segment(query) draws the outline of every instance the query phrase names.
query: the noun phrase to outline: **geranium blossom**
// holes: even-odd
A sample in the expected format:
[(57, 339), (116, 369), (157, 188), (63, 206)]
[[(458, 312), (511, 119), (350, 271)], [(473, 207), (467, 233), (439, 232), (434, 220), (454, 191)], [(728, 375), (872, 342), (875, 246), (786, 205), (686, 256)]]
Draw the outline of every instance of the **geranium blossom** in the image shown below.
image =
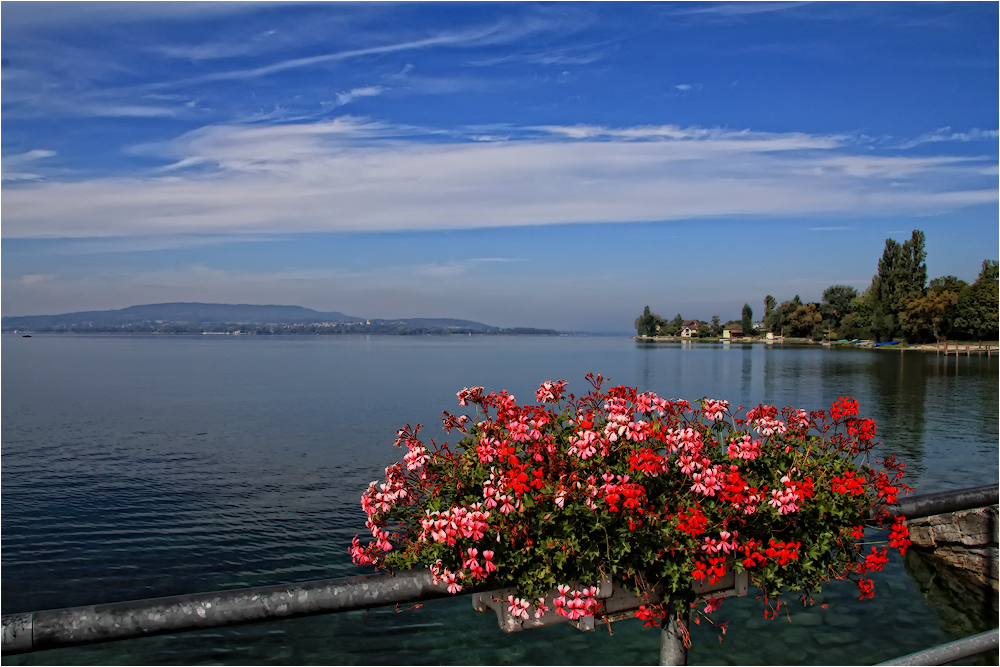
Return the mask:
[[(625, 585), (650, 594), (635, 616), (654, 625), (668, 613), (662, 599), (693, 604), (692, 583), (718, 584), (732, 569), (745, 569), (762, 593), (769, 618), (777, 614), (776, 596), (788, 590), (816, 590), (831, 577), (855, 581), (863, 599), (875, 594), (866, 574), (886, 567), (890, 547), (904, 552), (910, 543), (903, 518), (890, 517), (884, 507), (909, 489), (902, 481), (903, 462), (873, 456), (875, 423), (860, 416), (856, 401), (840, 397), (829, 412), (759, 405), (742, 416), (726, 400), (705, 398), (696, 405), (621, 386), (604, 389), (602, 376), (589, 376), (593, 390), (579, 397), (567, 393), (565, 380), (543, 382), (535, 393), (537, 404), (520, 405), (510, 393), (474, 387), (457, 392), (459, 404), (471, 414), (443, 414), (444, 429), (461, 435), (455, 445), (420, 439), (420, 424), (396, 431), (394, 445), (407, 448), (401, 462), (385, 468), (385, 482), (373, 481), (360, 496), (370, 542), (355, 537), (348, 550), (354, 564), (397, 569), (430, 568), (432, 583), (452, 593), (512, 587), (504, 608), (513, 619), (540, 619), (549, 611), (570, 621), (603, 613), (596, 583), (611, 573)], [(865, 531), (856, 518), (871, 513), (871, 525), (889, 527), (888, 546), (861, 551)], [(706, 615), (718, 609), (718, 597), (702, 607)]]

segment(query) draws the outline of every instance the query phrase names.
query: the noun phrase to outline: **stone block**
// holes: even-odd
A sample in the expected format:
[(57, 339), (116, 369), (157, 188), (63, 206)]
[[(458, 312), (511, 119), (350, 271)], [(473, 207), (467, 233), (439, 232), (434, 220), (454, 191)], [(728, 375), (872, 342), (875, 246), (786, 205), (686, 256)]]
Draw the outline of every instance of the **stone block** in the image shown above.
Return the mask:
[(926, 518), (907, 522), (909, 530), (909, 537), (913, 545), (917, 547), (932, 548), (936, 546), (932, 529)]
[(934, 539), (937, 544), (948, 543), (962, 543), (962, 534), (956, 522), (954, 514), (944, 514), (930, 517), (929, 520)]
[(961, 543), (969, 546), (988, 545), (993, 539), (995, 517), (988, 509), (985, 508), (968, 512), (956, 513), (956, 524), (961, 535)]

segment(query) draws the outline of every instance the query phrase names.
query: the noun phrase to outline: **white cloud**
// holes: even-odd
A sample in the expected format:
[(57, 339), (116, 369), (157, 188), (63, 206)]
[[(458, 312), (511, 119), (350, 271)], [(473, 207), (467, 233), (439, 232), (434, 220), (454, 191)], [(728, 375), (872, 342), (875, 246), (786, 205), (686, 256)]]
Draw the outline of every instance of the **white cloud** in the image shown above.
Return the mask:
[(51, 150), (41, 149), (36, 149), (22, 153), (6, 156), (2, 158), (2, 179), (6, 181), (27, 181), (41, 179), (43, 176), (31, 172), (21, 171), (22, 166), (28, 163), (55, 156), (56, 152)]
[(974, 128), (967, 132), (953, 132), (950, 127), (943, 127), (932, 132), (926, 133), (915, 138), (907, 141), (900, 145), (899, 148), (904, 149), (912, 148), (920, 144), (953, 141), (963, 142), (993, 140), (994, 142), (1000, 135), (1000, 131), (996, 130), (981, 130), (978, 128)]
[(472, 258), (439, 263), (417, 265), (414, 269), (414, 273), (420, 276), (440, 278), (450, 278), (468, 274), (484, 264), (505, 263), (521, 261), (515, 258), (491, 257), (487, 258)]
[(336, 93), (336, 107), (343, 106), (348, 104), (360, 97), (372, 97), (381, 95), (385, 89), (381, 86), (367, 86), (353, 89), (349, 91)]
[(66, 26), (77, 28), (94, 24), (123, 23), (137, 21), (189, 19), (239, 13), (250, 13), (285, 3), (260, 1), (248, 2), (217, 2), (194, 1), (190, 2), (140, 2), (118, 3), (82, 2), (8, 3), (3, 6), (3, 31), (21, 31)]
[(733, 3), (697, 3), (696, 7), (678, 9), (667, 12), (672, 15), (701, 14), (712, 14), (731, 17), (787, 10), (812, 3), (808, 2), (737, 2)]
[(204, 127), (166, 144), (142, 147), (142, 151), (173, 160), (171, 172), (70, 182), (24, 183), (4, 191), (4, 237), (42, 238), (179, 234), (248, 234), (445, 229), (597, 222), (639, 222), (739, 215), (767, 215), (933, 213), (997, 200), (996, 181), (982, 175), (984, 159), (858, 156), (846, 138), (798, 133), (768, 133), (666, 125), (625, 128), (568, 125), (510, 129), (512, 139), (490, 143), (450, 134), (442, 144), (435, 131), (347, 116), (329, 121), (268, 126), (229, 125)]
[(511, 54), (490, 58), (471, 60), (467, 64), (474, 66), (490, 66), (515, 63), (524, 64), (559, 65), (584, 65), (593, 63), (607, 58), (611, 51), (591, 45), (586, 45), (581, 47), (549, 50), (543, 52)]
[(376, 46), (345, 50), (279, 61), (266, 65), (248, 69), (221, 71), (196, 77), (153, 84), (149, 88), (171, 87), (218, 81), (251, 79), (291, 70), (375, 55), (396, 53), (442, 47), (468, 47), (503, 44), (520, 39), (540, 31), (549, 30), (559, 24), (546, 20), (529, 18), (522, 21), (500, 21), (494, 24), (435, 34), (421, 39), (409, 40)]
[(680, 84), (675, 86), (676, 89), (681, 91), (684, 92), (690, 91), (693, 87), (689, 84)]

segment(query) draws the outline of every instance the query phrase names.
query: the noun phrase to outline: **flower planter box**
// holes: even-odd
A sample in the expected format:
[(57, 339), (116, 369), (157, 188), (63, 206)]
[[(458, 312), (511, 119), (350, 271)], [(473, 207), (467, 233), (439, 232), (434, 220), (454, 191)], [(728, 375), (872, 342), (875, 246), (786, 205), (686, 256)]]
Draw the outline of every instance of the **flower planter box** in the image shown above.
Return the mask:
[[(536, 619), (532, 610), (528, 619), (514, 617), (509, 611), (508, 596), (517, 595), (516, 588), (510, 587), (471, 595), (474, 610), (485, 613), (491, 610), (496, 613), (500, 629), (508, 633), (568, 622), (581, 631), (593, 631), (597, 622), (608, 623), (634, 617), (640, 605), (660, 603), (662, 599), (656, 590), (650, 591), (649, 598), (644, 599), (619, 583), (604, 578), (599, 584), (599, 592), (595, 597), (602, 601), (595, 615), (585, 616), (575, 621), (554, 612), (553, 599), (558, 596), (557, 590), (550, 591), (545, 600), (549, 610)], [(749, 576), (746, 571), (738, 573), (728, 566), (726, 575), (714, 584), (708, 584), (707, 580), (697, 582), (691, 587), (699, 599), (747, 596)], [(573, 588), (584, 588), (574, 582)]]

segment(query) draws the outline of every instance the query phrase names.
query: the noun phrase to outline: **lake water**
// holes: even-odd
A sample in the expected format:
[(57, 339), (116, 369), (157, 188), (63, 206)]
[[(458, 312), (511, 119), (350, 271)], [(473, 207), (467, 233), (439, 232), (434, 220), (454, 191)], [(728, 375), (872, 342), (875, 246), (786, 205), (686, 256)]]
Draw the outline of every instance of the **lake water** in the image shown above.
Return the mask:
[[(301, 337), (4, 335), (2, 339), (2, 612), (7, 613), (344, 576), (368, 572), (352, 565), (346, 548), (354, 534), (366, 532), (358, 496), (402, 452), (391, 445), (395, 431), (405, 423), (425, 423), (427, 435), (445, 437), (437, 421), (443, 409), (458, 410), (455, 392), (466, 386), (506, 389), (525, 402), (543, 380), (566, 378), (572, 391), (585, 392), (587, 371), (670, 398), (722, 398), (744, 407), (764, 403), (816, 409), (851, 395), (878, 424), (885, 449), (908, 462), (909, 483), (920, 493), (998, 482), (998, 358), (938, 356), (933, 353), (754, 345), (650, 344), (622, 337)], [(465, 596), (428, 603), (416, 610), (379, 609), (7, 657), (6, 664), (572, 664), (656, 664), (659, 633), (630, 620), (590, 634), (559, 626), (510, 635), (498, 631), (495, 617), (475, 613)], [(859, 603), (854, 584), (830, 585), (813, 608), (794, 607), (788, 619), (764, 621), (760, 602), (751, 597), (726, 602), (715, 616), (732, 622), (724, 643), (705, 627), (694, 627), (690, 664), (870, 664), (997, 626), (995, 603), (954, 602), (945, 610), (927, 603), (898, 555), (877, 579), (875, 599)]]

